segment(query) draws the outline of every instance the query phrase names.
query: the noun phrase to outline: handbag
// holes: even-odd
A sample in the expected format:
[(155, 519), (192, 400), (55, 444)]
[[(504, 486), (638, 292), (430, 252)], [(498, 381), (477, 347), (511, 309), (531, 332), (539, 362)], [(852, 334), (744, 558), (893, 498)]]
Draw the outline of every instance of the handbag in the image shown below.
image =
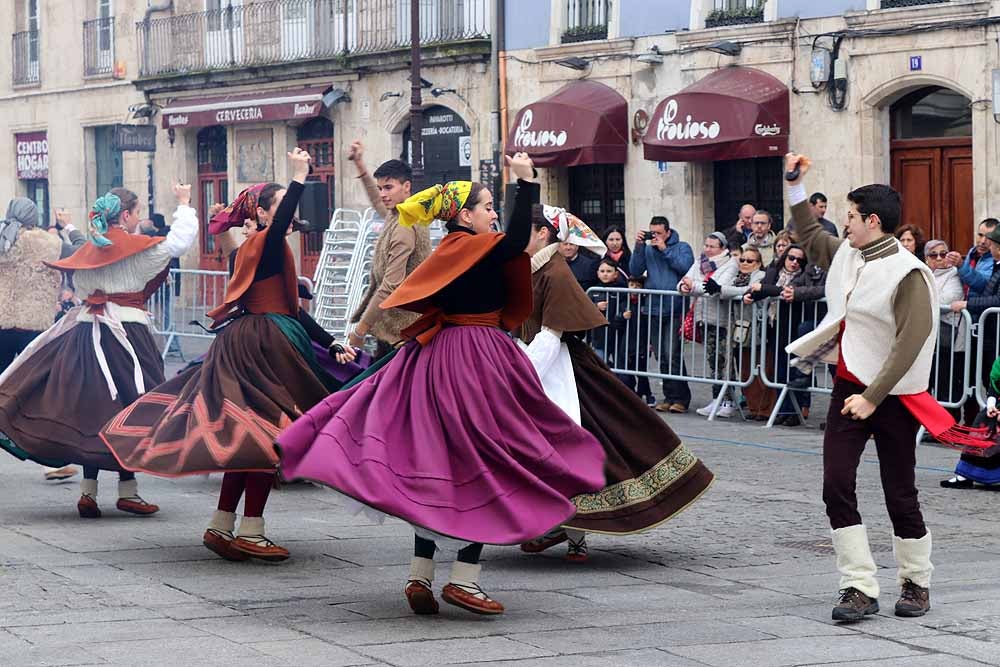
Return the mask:
[(684, 340), (699, 343), (703, 343), (703, 331), (701, 327), (697, 327), (695, 322), (694, 315), (695, 304), (693, 302), (683, 320), (679, 332)]

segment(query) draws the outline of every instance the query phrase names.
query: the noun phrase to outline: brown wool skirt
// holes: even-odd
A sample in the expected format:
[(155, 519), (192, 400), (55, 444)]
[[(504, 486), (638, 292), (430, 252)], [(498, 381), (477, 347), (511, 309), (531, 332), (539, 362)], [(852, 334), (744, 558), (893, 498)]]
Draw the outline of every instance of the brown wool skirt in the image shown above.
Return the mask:
[(703, 494), (713, 482), (715, 476), (680, 440), (670, 427), (633, 392), (628, 389), (593, 352), (589, 346), (574, 338), (566, 338), (574, 371), (581, 409), (582, 426), (602, 444), (607, 458), (605, 469), (607, 485), (603, 490), (574, 497), (577, 513), (566, 527), (592, 532), (615, 534), (635, 533), (650, 529), (680, 513)]
[(246, 315), (229, 324), (213, 342), (204, 361), (154, 389), (109, 421), (101, 435), (122, 466), (130, 470), (167, 477), (228, 471), (274, 471), (278, 460), (273, 444), (279, 433), (296, 418), (327, 396), (328, 391), (304, 358), (274, 322), (264, 315)]
[[(118, 471), (122, 469), (100, 437), (100, 431), (107, 421), (137, 398), (133, 363), (128, 353), (115, 339), (109, 328), (102, 324), (101, 344), (118, 392), (118, 398), (113, 401), (93, 348), (92, 322), (82, 322), (36, 351), (0, 385), (0, 431), (14, 443), (0, 444), (16, 456), (48, 465), (77, 464)], [(146, 324), (127, 322), (123, 325), (141, 366), (145, 388), (152, 388), (164, 381), (163, 363), (155, 340)]]

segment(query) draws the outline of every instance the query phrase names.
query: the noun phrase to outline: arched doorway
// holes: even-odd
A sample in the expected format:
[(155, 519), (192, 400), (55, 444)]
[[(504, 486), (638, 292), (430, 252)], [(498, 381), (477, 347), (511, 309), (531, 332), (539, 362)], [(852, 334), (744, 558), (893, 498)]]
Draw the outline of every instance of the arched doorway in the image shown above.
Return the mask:
[[(461, 115), (447, 107), (436, 105), (424, 109), (422, 130), (423, 144), (424, 176), (422, 182), (415, 182), (413, 188), (414, 192), (431, 185), (456, 180), (471, 180), (471, 133), (469, 127)], [(403, 132), (403, 150), (401, 159), (411, 163), (410, 129), (409, 125)]]
[(224, 257), (222, 248), (208, 231), (210, 207), (217, 203), (229, 203), (227, 163), (227, 132), (224, 126), (217, 125), (203, 128), (197, 132), (198, 188), (198, 210), (201, 216), (201, 249), (199, 269), (223, 271), (228, 269), (228, 258)]
[(972, 113), (969, 99), (962, 94), (941, 86), (927, 86), (906, 94), (891, 106), (891, 140), (892, 186), (901, 193), (903, 201), (902, 223), (918, 225), (929, 238), (945, 239), (950, 248), (963, 253), (973, 245), (975, 225), (973, 195)]
[(307, 177), (307, 182), (316, 183), (306, 188), (318, 188), (315, 193), (307, 191), (299, 210), (303, 218), (308, 220), (319, 230), (303, 233), (301, 241), (301, 257), (300, 274), (313, 277), (322, 248), (323, 233), (329, 223), (331, 214), (334, 209), (335, 188), (334, 127), (332, 121), (325, 117), (319, 116), (308, 121), (297, 129), (297, 145), (312, 155), (313, 172)]

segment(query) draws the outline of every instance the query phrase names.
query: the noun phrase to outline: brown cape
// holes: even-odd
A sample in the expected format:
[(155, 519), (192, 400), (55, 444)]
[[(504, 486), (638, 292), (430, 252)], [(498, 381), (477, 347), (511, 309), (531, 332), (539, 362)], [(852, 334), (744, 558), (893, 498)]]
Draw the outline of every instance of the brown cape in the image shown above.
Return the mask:
[(131, 234), (119, 227), (112, 227), (104, 236), (113, 244), (105, 247), (100, 247), (89, 241), (82, 247), (69, 257), (58, 261), (44, 262), (49, 267), (65, 271), (95, 269), (105, 267), (123, 259), (139, 253), (163, 241), (165, 237), (151, 237), (143, 235)]
[[(266, 233), (261, 232), (255, 235), (241, 245), (237, 252), (234, 272), (228, 284), (223, 304), (208, 312), (208, 316), (217, 324), (226, 319), (236, 308), (253, 285), (256, 271), (262, 256), (266, 240)], [(280, 299), (281, 303), (275, 305), (275, 312), (286, 312), (294, 314), (298, 312), (298, 288), (294, 257), (286, 240), (284, 244), (284, 258)]]
[[(452, 233), (447, 235), (434, 252), (413, 271), (388, 298), (380, 304), (380, 309), (399, 308), (425, 314), (434, 309), (432, 298), (445, 287), (486, 257), (505, 236), (501, 233), (477, 234)], [(529, 256), (523, 253), (504, 265), (504, 277), (507, 287), (507, 300), (501, 312), (501, 323), (506, 330), (516, 329), (532, 312), (532, 289)]]
[(557, 253), (532, 275), (534, 299), (534, 305), (531, 315), (522, 325), (519, 337), (527, 343), (531, 342), (543, 326), (561, 332), (582, 332), (609, 324), (604, 316), (579, 285), (562, 255)]

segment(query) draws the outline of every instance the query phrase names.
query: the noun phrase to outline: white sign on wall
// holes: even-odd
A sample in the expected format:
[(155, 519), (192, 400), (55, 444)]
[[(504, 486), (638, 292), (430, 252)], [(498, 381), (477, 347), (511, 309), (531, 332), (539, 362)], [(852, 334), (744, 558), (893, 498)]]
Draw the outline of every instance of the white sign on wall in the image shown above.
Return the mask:
[(459, 156), (459, 166), (463, 167), (467, 167), (471, 166), (472, 146), (471, 136), (460, 136), (458, 144)]

